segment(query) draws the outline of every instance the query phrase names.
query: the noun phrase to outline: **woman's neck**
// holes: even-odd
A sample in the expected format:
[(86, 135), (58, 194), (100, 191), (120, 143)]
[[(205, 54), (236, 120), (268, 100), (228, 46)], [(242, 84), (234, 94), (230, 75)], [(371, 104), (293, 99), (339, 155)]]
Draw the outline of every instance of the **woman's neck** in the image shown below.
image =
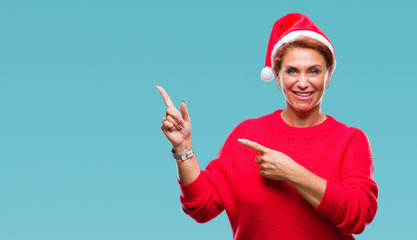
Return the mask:
[(292, 106), (288, 105), (287, 105), (285, 109), (281, 112), (281, 117), (285, 123), (286, 123), (291, 126), (303, 128), (304, 127), (311, 127), (319, 124), (323, 122), (327, 119), (327, 117), (321, 110), (321, 109), (320, 105), (318, 105), (314, 108), (309, 111), (304, 113), (300, 113), (295, 110)]

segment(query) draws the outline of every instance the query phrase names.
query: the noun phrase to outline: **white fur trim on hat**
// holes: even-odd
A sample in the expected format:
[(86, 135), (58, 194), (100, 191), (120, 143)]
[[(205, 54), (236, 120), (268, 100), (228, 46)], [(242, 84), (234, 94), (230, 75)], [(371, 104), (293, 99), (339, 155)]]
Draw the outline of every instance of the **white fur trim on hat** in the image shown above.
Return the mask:
[[(272, 51), (271, 56), (271, 68), (273, 68), (273, 58), (277, 50), (285, 43), (290, 42), (296, 39), (304, 37), (309, 37), (317, 40), (321, 42), (327, 46), (331, 51), (333, 54), (334, 63), (331, 72), (335, 72), (334, 71), (336, 67), (336, 62), (334, 50), (332, 45), (325, 37), (318, 33), (313, 31), (305, 30), (299, 30), (297, 31), (293, 31), (289, 33), (280, 39), (275, 45)], [(261, 75), (262, 77), (262, 72)]]

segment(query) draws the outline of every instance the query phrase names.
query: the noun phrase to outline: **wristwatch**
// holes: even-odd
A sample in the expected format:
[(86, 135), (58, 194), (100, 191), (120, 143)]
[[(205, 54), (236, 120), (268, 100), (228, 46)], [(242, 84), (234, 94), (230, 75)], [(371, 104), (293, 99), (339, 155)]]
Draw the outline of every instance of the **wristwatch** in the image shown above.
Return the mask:
[(174, 152), (174, 148), (173, 147), (171, 151), (173, 156), (176, 160), (183, 160), (183, 161), (188, 159), (192, 157), (193, 155), (194, 157), (194, 153), (193, 149), (190, 150), (184, 153), (180, 154), (178, 154)]

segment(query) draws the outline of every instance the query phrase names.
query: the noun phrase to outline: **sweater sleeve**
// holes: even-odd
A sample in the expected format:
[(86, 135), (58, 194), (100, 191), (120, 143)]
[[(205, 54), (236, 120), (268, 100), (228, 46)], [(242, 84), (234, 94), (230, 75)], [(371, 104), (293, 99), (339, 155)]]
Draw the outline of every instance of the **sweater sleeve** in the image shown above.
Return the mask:
[(236, 158), (235, 151), (238, 144), (237, 139), (238, 134), (242, 134), (242, 127), (243, 123), (240, 123), (231, 133), (226, 140), (216, 159), (211, 161), (207, 166), (205, 171), (201, 171), (197, 179), (191, 183), (185, 185), (180, 184), (181, 195), (180, 198), (183, 210), (187, 214), (200, 223), (208, 222), (220, 214), (224, 209), (218, 190), (222, 184), (224, 186), (227, 178), (230, 177), (225, 170), (225, 165), (229, 165), (232, 159)]
[(371, 150), (368, 138), (363, 131), (357, 129), (350, 141), (341, 163), (341, 180), (338, 182), (328, 180), (325, 192), (321, 202), (316, 210), (325, 216), (335, 223), (338, 228), (349, 234), (359, 234), (363, 232), (365, 227), (373, 220), (377, 210), (377, 205), (378, 187), (374, 181), (373, 170), (373, 163)]
[(197, 179), (191, 183), (187, 184), (183, 184), (179, 183), (180, 185), (181, 194), (180, 198), (182, 205), (183, 210), (186, 214), (190, 216), (198, 222), (203, 223), (207, 222), (214, 218), (221, 213), (224, 209), (222, 205), (217, 192), (212, 184), (208, 179), (204, 171), (201, 171)]

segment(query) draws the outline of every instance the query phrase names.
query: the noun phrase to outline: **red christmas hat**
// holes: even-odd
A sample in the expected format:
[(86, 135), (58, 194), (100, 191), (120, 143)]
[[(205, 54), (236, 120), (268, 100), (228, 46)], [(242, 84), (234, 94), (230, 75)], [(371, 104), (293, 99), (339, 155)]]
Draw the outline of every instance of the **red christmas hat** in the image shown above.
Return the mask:
[(308, 17), (303, 14), (299, 13), (290, 13), (279, 19), (274, 23), (271, 33), (267, 49), (267, 53), (265, 62), (265, 66), (261, 73), (261, 79), (265, 81), (271, 81), (274, 76), (273, 70), (272, 72), (273, 64), (272, 59), (278, 49), (285, 43), (290, 42), (296, 39), (303, 37), (309, 37), (317, 40), (323, 43), (330, 49), (333, 54), (334, 60), (334, 64), (331, 70), (332, 74), (336, 67), (335, 53), (332, 45), (330, 41), (327, 37)]

